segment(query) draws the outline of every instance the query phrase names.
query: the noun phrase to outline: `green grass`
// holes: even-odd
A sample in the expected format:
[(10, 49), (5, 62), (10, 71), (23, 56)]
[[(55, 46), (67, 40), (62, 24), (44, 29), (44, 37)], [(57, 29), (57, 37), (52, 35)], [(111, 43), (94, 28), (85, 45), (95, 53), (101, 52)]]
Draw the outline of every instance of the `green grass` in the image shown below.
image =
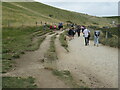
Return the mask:
[[(113, 27), (109, 28), (99, 28), (95, 29), (93, 28), (91, 29), (90, 27), (91, 34), (91, 38), (89, 39), (94, 40), (94, 30), (100, 30), (101, 34), (100, 35), (100, 43), (104, 45), (112, 47), (116, 47), (120, 48), (119, 40), (120, 40), (119, 38), (118, 38), (120, 34), (119, 35), (118, 27)], [(108, 38), (106, 38), (106, 32), (108, 32)]]
[(120, 45), (118, 39), (120, 39), (116, 36), (112, 36), (111, 38), (107, 38), (107, 40), (105, 37), (101, 37), (100, 42), (104, 45), (112, 47), (120, 48)]
[(62, 33), (61, 32), (59, 39), (61, 43), (61, 47), (62, 46), (67, 50), (65, 51), (69, 52), (68, 48), (68, 44), (66, 38), (66, 32)]
[(57, 70), (53, 70), (52, 73), (58, 77), (58, 78), (62, 80), (68, 85), (72, 88), (88, 88), (86, 86), (82, 86), (76, 83), (76, 82), (73, 78), (70, 72), (71, 71), (65, 70), (61, 70), (63, 71)]
[[(32, 43), (32, 38), (35, 37), (31, 34), (38, 31), (39, 31), (39, 29), (35, 27), (27, 27), (23, 28), (3, 28), (3, 52), (2, 50), (3, 54), (3, 58), (1, 59), (9, 60), (16, 59), (14, 58), (19, 58), (21, 54), (24, 54), (26, 50), (29, 50), (27, 49), (33, 45), (31, 45)], [(38, 49), (38, 45), (41, 44), (39, 43), (43, 41), (41, 40), (45, 38), (43, 36), (38, 42), (39, 44), (37, 45), (36, 45)], [(34, 43), (33, 46), (34, 48)]]
[(2, 73), (5, 73), (12, 68), (15, 64), (15, 62), (11, 60), (3, 60), (2, 63)]
[[(85, 14), (73, 12), (65, 10), (60, 9), (46, 5), (41, 3), (35, 2), (3, 2), (2, 5), (3, 7), (2, 8), (3, 14), (2, 12), (3, 19), (2, 17), (3, 21), (2, 19), (3, 23), (4, 24), (2, 25), (7, 26), (9, 21), (10, 25), (22, 25), (22, 23), (26, 25), (26, 24), (29, 25), (35, 25), (36, 20), (40, 26), (40, 21), (47, 22), (50, 24), (55, 23), (62, 22), (66, 23), (67, 21), (71, 21), (71, 22), (83, 25), (88, 25), (86, 26), (90, 25), (103, 26), (110, 26), (110, 22), (111, 23), (113, 19), (109, 18), (104, 18), (100, 17), (92, 16)], [(52, 15), (52, 17), (49, 16)], [(41, 9), (38, 9), (39, 8)], [(9, 18), (10, 17), (12, 18)], [(116, 19), (115, 20), (116, 22)]]
[(56, 60), (58, 59), (57, 56), (57, 55), (55, 47), (55, 43), (56, 35), (54, 35), (51, 37), (50, 46), (46, 53), (44, 54), (44, 58), (46, 58), (44, 62), (45, 62), (44, 65), (44, 69), (51, 70), (55, 69), (56, 67)]
[(46, 54), (45, 55), (46, 58), (50, 61), (55, 61), (57, 58), (57, 56), (55, 48), (55, 43), (56, 35), (55, 35), (51, 37), (50, 46)]
[[(45, 30), (47, 31), (42, 30), (42, 27), (23, 27), (25, 28), (19, 27), (12, 27), (8, 28), (4, 27), (3, 30), (2, 34), (3, 34), (2, 40), (3, 39), (2, 49), (3, 47), (2, 52), (3, 68), (3, 72), (5, 72), (12, 68), (14, 66), (12, 66), (13, 61), (10, 61), (18, 58), (20, 58), (20, 57), (23, 53), (24, 55), (26, 51), (33, 51), (38, 49), (40, 45), (44, 40), (46, 36), (43, 36), (47, 33), (52, 32), (49, 30)], [(34, 42), (33, 39), (36, 38), (38, 39)]]
[(46, 36), (41, 36), (43, 37), (38, 38), (37, 42), (36, 42), (32, 44), (31, 45), (30, 47), (25, 50), (29, 51), (34, 51), (38, 49), (39, 49), (39, 47), (44, 40), (45, 40)]
[(35, 81), (35, 79), (31, 77), (27, 78), (15, 77), (2, 77), (2, 87), (5, 88), (37, 88), (37, 86), (34, 81)]

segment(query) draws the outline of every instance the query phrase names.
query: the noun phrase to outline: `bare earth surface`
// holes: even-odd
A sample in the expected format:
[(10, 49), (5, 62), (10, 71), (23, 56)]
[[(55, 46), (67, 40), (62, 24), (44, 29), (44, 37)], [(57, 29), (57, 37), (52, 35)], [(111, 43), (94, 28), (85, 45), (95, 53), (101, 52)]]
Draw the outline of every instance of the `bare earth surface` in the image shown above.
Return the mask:
[(17, 62), (15, 70), (12, 70), (12, 71), (5, 74), (3, 76), (21, 77), (26, 77), (31, 76), (35, 78), (36, 79), (36, 83), (39, 89), (40, 88), (70, 88), (66, 85), (65, 84), (65, 83), (60, 80), (55, 76), (53, 75), (51, 71), (44, 69), (44, 65), (45, 64), (41, 63), (41, 59), (45, 58), (44, 57), (44, 53), (46, 53), (46, 52), (49, 48), (51, 35), (48, 35), (47, 38), (43, 42), (38, 50), (33, 52), (29, 52), (22, 56), (20, 59), (16, 60)]
[(58, 57), (59, 59), (57, 63), (58, 67), (58, 69), (63, 70), (67, 70), (71, 71), (71, 72), (78, 82), (81, 80), (85, 82), (87, 86), (94, 88), (100, 88), (104, 87), (109, 88), (117, 88), (118, 86), (118, 50), (115, 48), (113, 48), (101, 45), (98, 47), (94, 46), (93, 41), (91, 41), (89, 46), (84, 46), (84, 38), (82, 36), (78, 38), (77, 36), (74, 37), (76, 38), (68, 42), (69, 44), (69, 53), (67, 53), (63, 47), (61, 47), (59, 42), (58, 41), (57, 39), (56, 43), (56, 47), (60, 47), (56, 49), (58, 50), (57, 51)]
[[(58, 58), (57, 62), (57, 69), (62, 70), (69, 70), (73, 76), (76, 82), (79, 84), (80, 84), (82, 80), (86, 86), (93, 88), (100, 88), (104, 87), (109, 88), (117, 88), (118, 86), (118, 50), (115, 48), (113, 48), (101, 45), (99, 47), (93, 46), (93, 41), (91, 41), (89, 46), (84, 46), (84, 39), (82, 36), (78, 38), (76, 35), (74, 40), (68, 41), (69, 47), (70, 48), (68, 48), (70, 52), (67, 52), (61, 45), (59, 39), (59, 35), (57, 35), (57, 37), (55, 41), (56, 50)], [(31, 76), (35, 78), (36, 79), (36, 83), (39, 88), (70, 88), (64, 83), (65, 82), (60, 80), (55, 76), (54, 76), (50, 70), (48, 70), (44, 69), (44, 65), (45, 64), (41, 63), (41, 59), (43, 59), (45, 54), (49, 48), (50, 43), (50, 39), (52, 35), (48, 35), (41, 45), (39, 49), (38, 50), (33, 52), (29, 52), (22, 56), (21, 57), (20, 59), (16, 60), (17, 62), (15, 70), (13, 70), (5, 74), (2, 75), (5, 76), (15, 76), (26, 77)], [(62, 32), (57, 32), (60, 33)]]

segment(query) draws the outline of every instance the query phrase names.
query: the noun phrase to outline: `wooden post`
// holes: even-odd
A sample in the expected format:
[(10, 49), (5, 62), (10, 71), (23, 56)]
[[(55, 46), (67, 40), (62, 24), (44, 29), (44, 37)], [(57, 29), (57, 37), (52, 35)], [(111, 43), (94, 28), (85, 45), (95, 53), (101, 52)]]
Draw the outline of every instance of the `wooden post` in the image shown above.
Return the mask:
[(42, 26), (42, 22), (41, 20), (41, 24)]
[(108, 37), (108, 32), (106, 30), (106, 40)]
[(37, 21), (36, 23), (36, 28), (37, 26)]

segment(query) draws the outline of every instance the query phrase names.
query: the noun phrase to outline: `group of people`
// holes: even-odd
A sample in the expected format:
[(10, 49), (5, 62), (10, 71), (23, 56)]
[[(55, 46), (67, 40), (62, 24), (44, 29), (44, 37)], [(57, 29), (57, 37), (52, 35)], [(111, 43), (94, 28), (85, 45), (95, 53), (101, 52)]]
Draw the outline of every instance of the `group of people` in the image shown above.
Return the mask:
[[(83, 36), (85, 40), (85, 46), (89, 45), (90, 35), (91, 37), (90, 32), (91, 31), (84, 26), (76, 25), (77, 26), (73, 26), (69, 29), (68, 33), (69, 39), (70, 40), (74, 39), (74, 36), (77, 32), (78, 37), (80, 37), (80, 33), (83, 33)], [(95, 31), (94, 34), (94, 46), (97, 45), (98, 47), (99, 41), (100, 31)]]
[[(59, 30), (63, 29), (63, 23), (59, 23), (58, 26), (58, 28), (56, 24), (52, 25), (49, 26), (49, 29), (54, 29), (54, 30), (58, 29)], [(48, 27), (46, 23), (43, 25), (43, 30), (46, 30), (47, 28)]]

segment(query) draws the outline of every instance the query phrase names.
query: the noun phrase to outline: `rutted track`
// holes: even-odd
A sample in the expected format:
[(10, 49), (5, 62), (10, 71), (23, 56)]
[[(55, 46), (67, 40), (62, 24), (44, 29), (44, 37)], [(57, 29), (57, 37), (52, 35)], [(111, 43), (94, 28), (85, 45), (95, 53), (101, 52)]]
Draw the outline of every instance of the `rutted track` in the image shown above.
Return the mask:
[(63, 82), (53, 75), (51, 71), (49, 70), (44, 69), (44, 65), (45, 64), (41, 63), (41, 61), (44, 57), (44, 55), (47, 51), (49, 49), (50, 43), (50, 39), (52, 35), (48, 35), (41, 45), (39, 49), (33, 52), (29, 52), (22, 56), (21, 57), (20, 59), (16, 60), (17, 61), (16, 64), (16, 68), (13, 70), (5, 74), (2, 75), (4, 76), (19, 77), (26, 77), (31, 76), (35, 78), (36, 79), (36, 83), (39, 89), (40, 88), (68, 88), (68, 86)]

